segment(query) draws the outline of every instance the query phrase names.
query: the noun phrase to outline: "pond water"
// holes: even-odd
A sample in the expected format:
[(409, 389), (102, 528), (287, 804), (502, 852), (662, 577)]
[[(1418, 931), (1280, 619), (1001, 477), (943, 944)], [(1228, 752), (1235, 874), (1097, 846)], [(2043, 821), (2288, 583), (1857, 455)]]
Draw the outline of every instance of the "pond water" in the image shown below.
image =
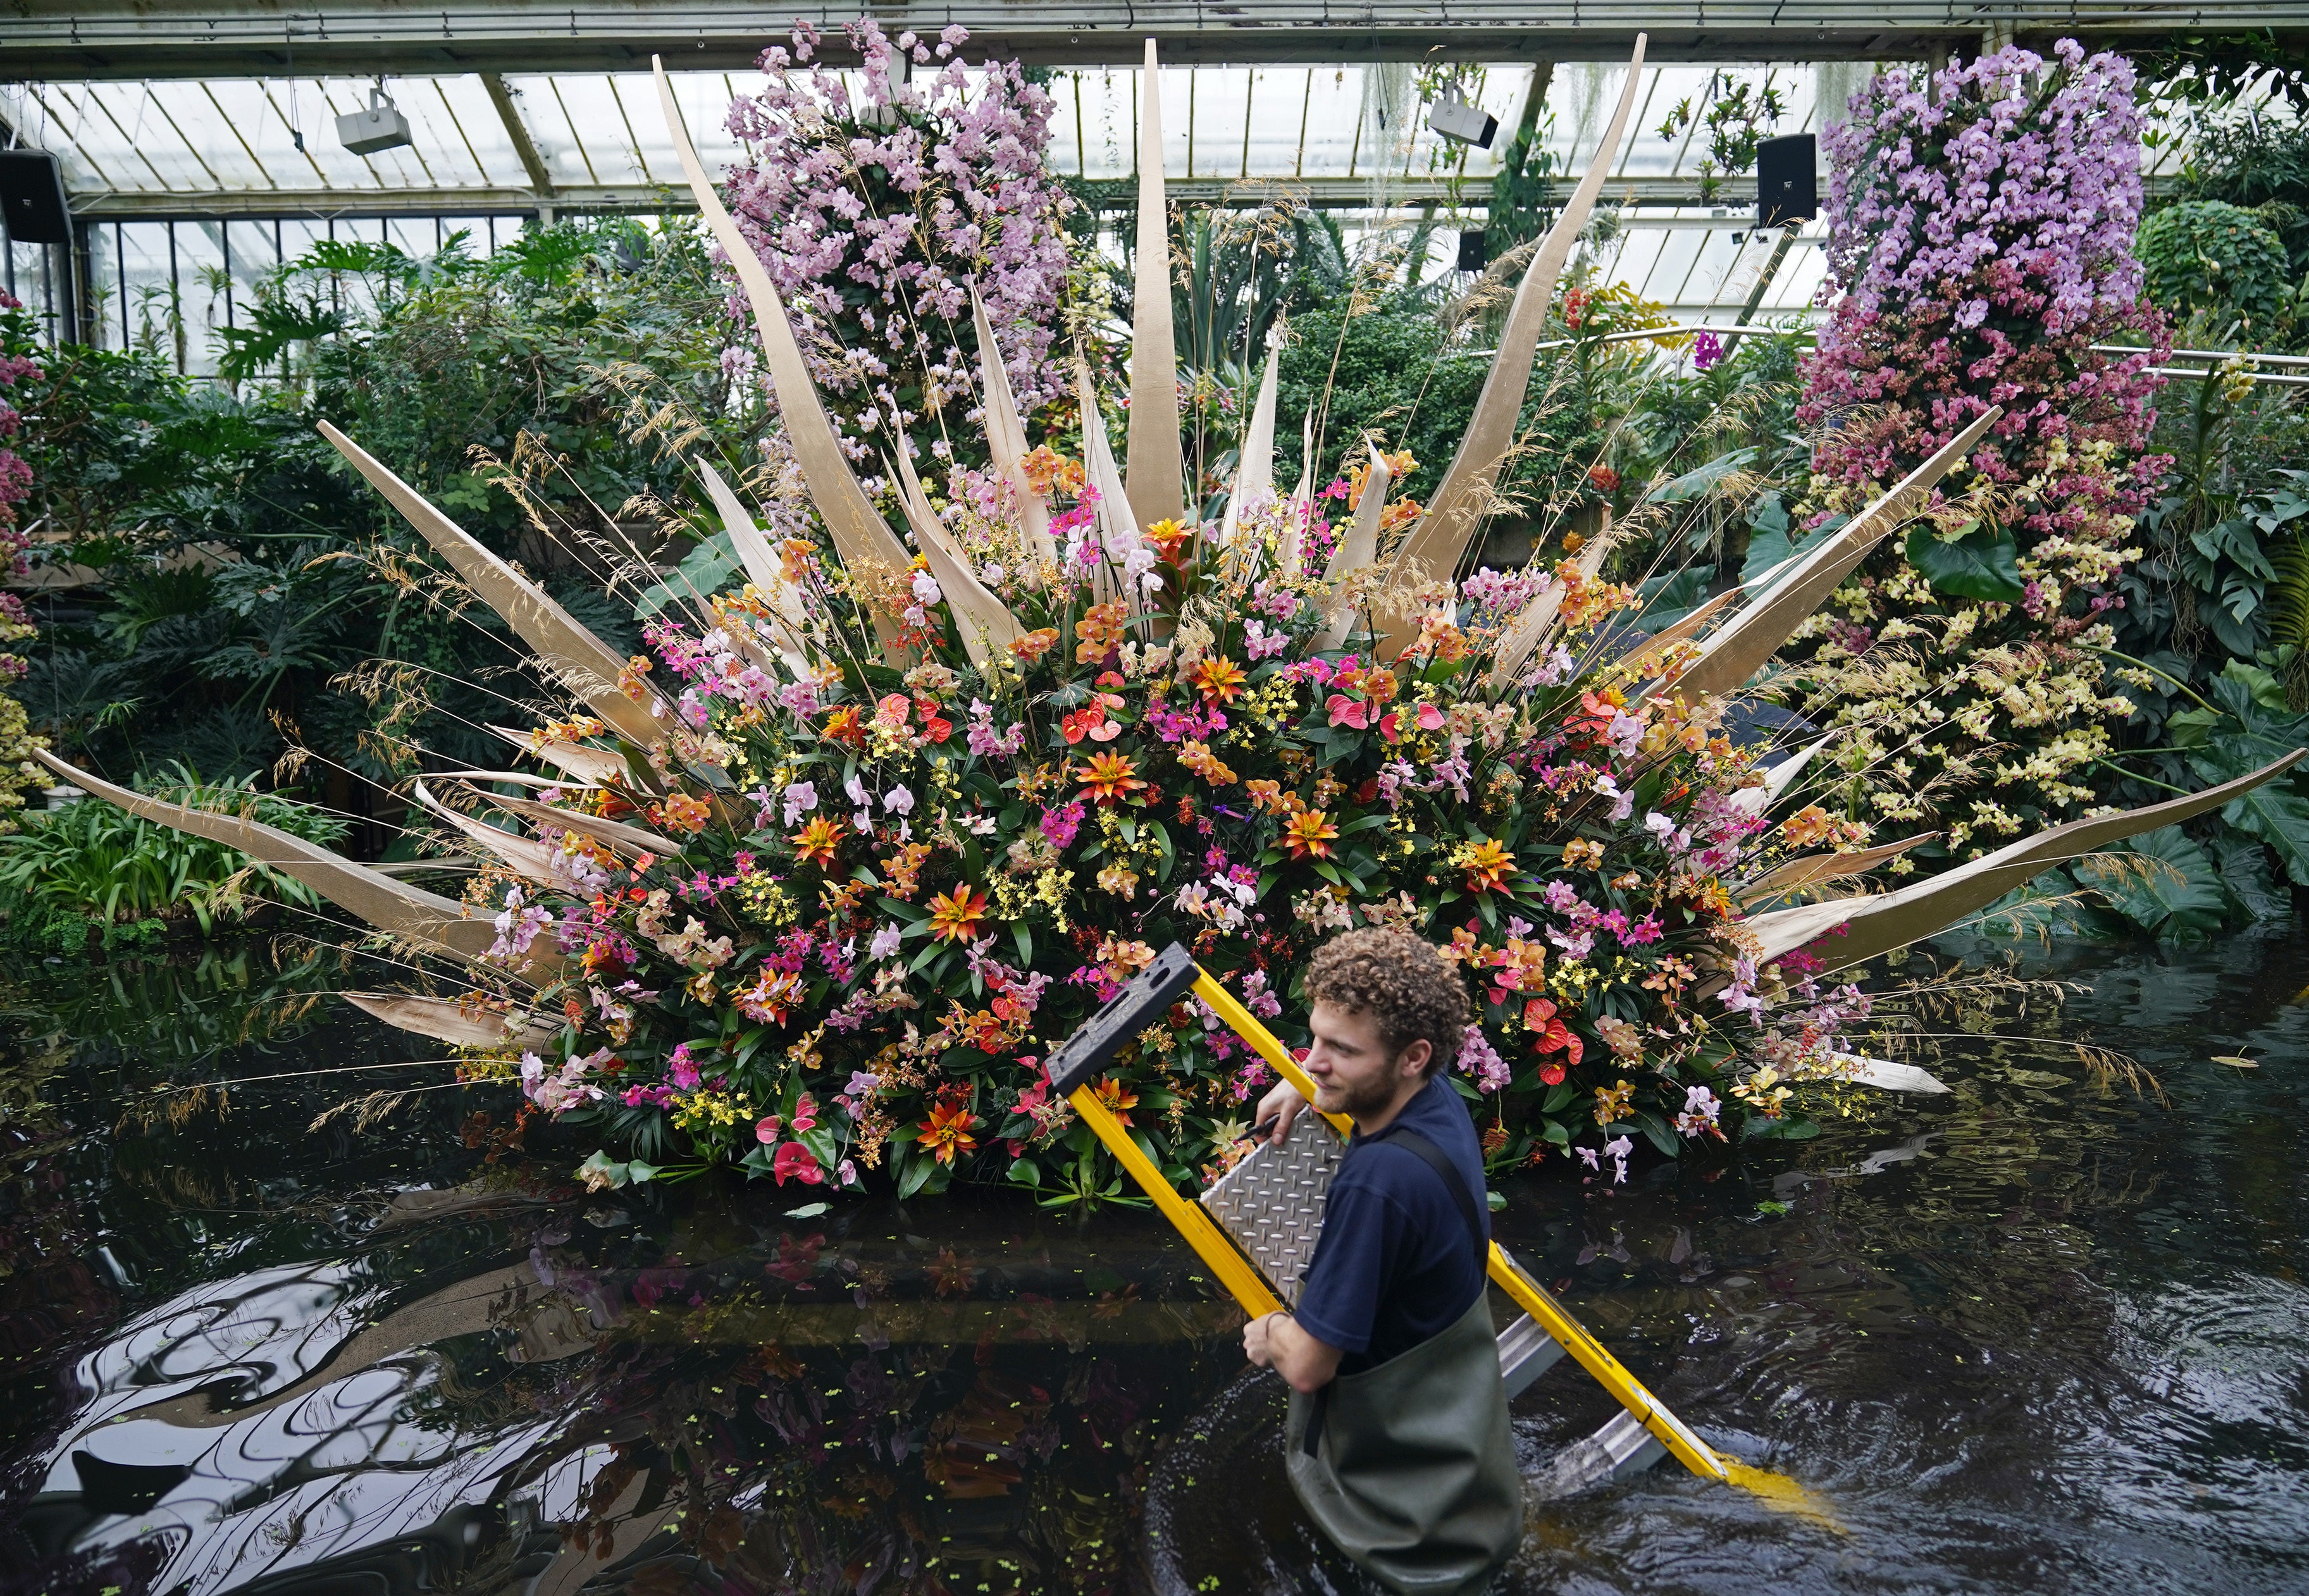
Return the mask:
[[(1162, 1223), (1142, 1212), (1050, 1213), (1002, 1193), (805, 1209), (817, 1194), (713, 1182), (589, 1195), (568, 1182), (568, 1148), (503, 1149), (459, 1090), (414, 1094), (362, 1130), (357, 1109), (306, 1127), (346, 1096), (439, 1077), (365, 1067), (415, 1056), (409, 1040), (307, 996), (342, 979), (324, 959), (282, 964), (257, 947), (144, 963), (18, 972), (0, 1086), (0, 1590), (59, 1596), (114, 1592), (1362, 1592), (1355, 1574), (1317, 1544), (1280, 1479), (1280, 1385), (1242, 1371), (1234, 1315)], [(1509, 1185), (1500, 1233), (1668, 1404), (1717, 1445), (1801, 1480), (1832, 1523), (1660, 1467), (1538, 1506), (1507, 1592), (2309, 1591), (2309, 937), (2293, 932), (2186, 950), (2078, 946), (2029, 954), (2029, 968), (2090, 988), (2014, 1026), (2123, 1048), (2156, 1076), (2162, 1101), (2036, 1048), (1959, 1031), (1932, 1061), (1950, 1095), (1872, 1099), (1873, 1114), (1725, 1168), (1646, 1168), (1616, 1190), (1555, 1173)], [(1613, 1411), (1567, 1360), (1516, 1402), (1518, 1437), (1532, 1469)]]

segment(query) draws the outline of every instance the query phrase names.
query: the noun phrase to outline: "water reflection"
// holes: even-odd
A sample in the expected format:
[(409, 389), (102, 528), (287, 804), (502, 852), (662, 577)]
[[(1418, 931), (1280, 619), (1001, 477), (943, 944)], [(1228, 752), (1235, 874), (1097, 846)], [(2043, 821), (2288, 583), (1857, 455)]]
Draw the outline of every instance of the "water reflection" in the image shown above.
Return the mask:
[[(316, 1078), (242, 1088), (228, 1112), (115, 1126), (117, 1102), (198, 1071), (218, 1080), (391, 1061), (402, 1039), (295, 998), (334, 974), (251, 963), (130, 966), (98, 980), (54, 974), (14, 994), (20, 1039), (0, 1089), (9, 1193), (0, 1221), (0, 1350), (10, 1396), (0, 1508), (0, 1581), (22, 1591), (504, 1592), (1362, 1591), (1353, 1573), (1318, 1545), (1280, 1480), (1278, 1385), (1241, 1372), (1234, 1322), (1160, 1222), (1136, 1212), (1056, 1219), (1001, 1195), (789, 1212), (818, 1194), (707, 1186), (591, 1195), (566, 1183), (566, 1149), (490, 1160), (456, 1091), (419, 1096), (367, 1134), (303, 1126), (342, 1090)], [(1550, 1178), (1518, 1188), (1500, 1228), (1639, 1374), (1717, 1445), (1802, 1480), (1833, 1507), (1840, 1534), (1664, 1470), (1541, 1505), (1507, 1590), (2270, 1589), (2306, 1586), (2309, 1354), (2303, 1350), (2303, 1009), (2309, 942), (2261, 937), (2193, 953), (2060, 949), (2034, 962), (2094, 986), (2067, 1014), (2026, 1020), (2128, 1048), (2158, 1076), (2167, 1102), (2046, 1069), (2045, 1058), (1982, 1038), (1949, 1045), (1946, 1099), (1887, 1101), (1811, 1143), (1727, 1169), (1662, 1169), (1613, 1192)], [(1518, 1402), (1518, 1437), (1532, 1470), (1611, 1410), (1567, 1362)], [(2214, 1052), (2264, 1060), (2253, 1072), (2208, 1064)]]

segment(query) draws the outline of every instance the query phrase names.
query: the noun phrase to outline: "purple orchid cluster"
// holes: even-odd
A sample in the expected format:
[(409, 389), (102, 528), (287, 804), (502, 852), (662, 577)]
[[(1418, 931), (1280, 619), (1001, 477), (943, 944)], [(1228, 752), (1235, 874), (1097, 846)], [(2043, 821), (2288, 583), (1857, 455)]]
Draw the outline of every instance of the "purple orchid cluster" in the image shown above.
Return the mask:
[(2107, 51), (2088, 57), (2077, 41), (2063, 39), (2054, 47), (2054, 63), (2016, 46), (1927, 74), (1905, 67), (1875, 78), (1853, 99), (1847, 119), (1821, 135), (1831, 175), (1829, 274), (1855, 311), (1916, 314), (1941, 301), (1947, 283), (1971, 280), (1980, 291), (1959, 304), (1956, 325), (1978, 327), (1992, 311), (1992, 287), (2003, 276), (2018, 277), (2045, 297), (2037, 318), (2051, 333), (2070, 331), (2138, 298), (2143, 274), (2131, 250), (2140, 220), (2140, 121), (2130, 61)]
[[(2118, 574), (2125, 541), (2166, 462), (2146, 454), (2166, 330), (2140, 298), (2143, 272), (2132, 249), (2141, 211), (2140, 123), (2130, 62), (2062, 39), (2049, 59), (2017, 47), (1931, 73), (1905, 68), (1877, 76), (1851, 99), (1847, 119), (1822, 135), (1832, 175), (1826, 302), (1833, 310), (1807, 367), (1801, 420), (1835, 426), (1817, 461), (1816, 515), (1850, 510), (1913, 467), (1993, 404), (2005, 410), (1974, 464), (2009, 500), (1995, 517), (2030, 548), (2050, 545), (2050, 565), (2024, 601), (2028, 618), (2063, 632)], [(2149, 336), (2139, 355), (2105, 356), (2090, 346), (2127, 332)]]
[[(869, 18), (844, 30), (863, 64), (853, 82), (816, 59), (821, 36), (805, 23), (761, 58), (766, 86), (733, 104), (727, 125), (750, 153), (728, 177), (731, 213), (789, 306), (798, 310), (807, 358), (856, 459), (874, 459), (873, 434), (885, 441), (957, 401), (975, 412), (976, 364), (969, 288), (975, 282), (1003, 349), (1007, 374), (1022, 411), (1030, 414), (1062, 390), (1050, 354), (1068, 256), (1060, 219), (1068, 203), (1046, 163), (1051, 102), (1014, 61), (966, 69), (958, 52), (967, 31), (949, 25), (933, 45), (907, 31), (892, 39)], [(912, 79), (910, 67), (936, 64), (935, 74)], [(733, 292), (733, 320), (744, 307)]]

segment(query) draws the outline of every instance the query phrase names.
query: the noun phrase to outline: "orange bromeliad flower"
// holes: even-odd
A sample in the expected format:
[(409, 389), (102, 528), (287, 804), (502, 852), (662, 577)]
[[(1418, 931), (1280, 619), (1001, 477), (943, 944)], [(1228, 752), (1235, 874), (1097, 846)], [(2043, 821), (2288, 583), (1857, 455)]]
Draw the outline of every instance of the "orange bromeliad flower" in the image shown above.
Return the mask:
[(918, 1145), (930, 1151), (938, 1162), (950, 1165), (958, 1154), (968, 1152), (977, 1145), (976, 1138), (969, 1133), (977, 1122), (967, 1108), (957, 1104), (934, 1103), (920, 1128)]
[(1208, 703), (1230, 703), (1241, 695), (1247, 678), (1245, 670), (1223, 655), (1206, 658), (1195, 666), (1189, 676), (1190, 683)]
[(830, 867), (835, 858), (841, 836), (840, 828), (830, 819), (822, 816), (810, 821), (800, 832), (788, 835), (800, 861)]
[(1095, 1100), (1122, 1126), (1128, 1127), (1132, 1124), (1129, 1111), (1137, 1104), (1139, 1099), (1119, 1078), (1111, 1075), (1101, 1078), (1093, 1088)]
[(1086, 764), (1077, 767), (1075, 774), (1084, 784), (1081, 796), (1109, 805), (1148, 788), (1148, 783), (1136, 776), (1133, 756), (1117, 752), (1103, 752), (1094, 755)]
[(933, 936), (940, 939), (956, 942), (967, 941), (975, 935), (980, 922), (985, 919), (990, 902), (987, 895), (963, 883), (950, 894), (934, 894), (930, 903)]
[(1319, 858), (1327, 857), (1332, 851), (1330, 845), (1339, 835), (1337, 829), (1330, 824), (1324, 810), (1306, 809), (1292, 815), (1286, 824), (1282, 840), (1293, 858), (1313, 856)]
[(1191, 534), (1189, 528), (1172, 519), (1165, 518), (1154, 522), (1145, 531), (1145, 537), (1156, 547), (1162, 559), (1174, 565), (1180, 565), (1181, 551)]
[(1498, 841), (1485, 839), (1464, 850), (1461, 858), (1468, 890), (1478, 893), (1493, 891), (1504, 884), (1515, 866), (1514, 856)]

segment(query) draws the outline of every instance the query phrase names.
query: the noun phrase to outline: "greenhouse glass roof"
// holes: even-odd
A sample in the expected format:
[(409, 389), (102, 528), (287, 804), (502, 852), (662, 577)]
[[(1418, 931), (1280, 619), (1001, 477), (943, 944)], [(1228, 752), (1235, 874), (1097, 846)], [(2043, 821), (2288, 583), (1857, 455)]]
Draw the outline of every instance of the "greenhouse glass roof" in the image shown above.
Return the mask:
[[(412, 144), (362, 158), (339, 143), (333, 118), (362, 107), (375, 80), (336, 76), (0, 83), (0, 114), (18, 141), (57, 152), (75, 215), (91, 224), (91, 277), (114, 304), (108, 342), (132, 335), (128, 301), (164, 280), (180, 296), (205, 271), (212, 324), (231, 322), (235, 281), (242, 284), (322, 232), (387, 239), (422, 254), (461, 226), (485, 249), (535, 213), (676, 213), (690, 208), (647, 73), (636, 71), (387, 76), (383, 84), (410, 124)], [(1431, 218), (1444, 253), (1454, 224), (1481, 225), (1495, 154), (1449, 142), (1428, 129), (1414, 66), (1407, 62), (1163, 68), (1165, 177), (1173, 201), (1223, 203), (1283, 190), (1339, 213), (1351, 233)], [(1606, 274), (1684, 315), (1727, 318), (1745, 311), (1769, 262), (1779, 255), (1751, 315), (1789, 315), (1808, 306), (1820, 281), (1817, 223), (1782, 252), (1779, 235), (1752, 233), (1753, 178), (1702, 188), (1705, 134), (1661, 134), (1670, 108), (1732, 79), (1776, 87), (1786, 106), (1774, 133), (1812, 132), (1865, 80), (1866, 63), (1807, 62), (1723, 66), (1679, 63), (1643, 66), (1636, 115), (1604, 197), (1622, 206)], [(1094, 65), (1051, 71), (1051, 160), (1059, 174), (1095, 180), (1134, 177), (1141, 72)], [(1616, 63), (1557, 65), (1546, 90), (1544, 138), (1560, 169), (1582, 170), (1628, 70)], [(673, 73), (676, 96), (712, 170), (743, 155), (724, 127), (728, 105), (760, 79), (719, 71)], [(1467, 68), (1469, 92), (1502, 125), (1494, 145), (1504, 147), (1531, 90), (1531, 65), (1502, 63)], [(2153, 177), (2178, 164), (2169, 142), (2144, 160)], [(186, 341), (187, 368), (201, 368), (198, 334)], [(20, 245), (8, 263), (22, 277), (33, 264)]]

